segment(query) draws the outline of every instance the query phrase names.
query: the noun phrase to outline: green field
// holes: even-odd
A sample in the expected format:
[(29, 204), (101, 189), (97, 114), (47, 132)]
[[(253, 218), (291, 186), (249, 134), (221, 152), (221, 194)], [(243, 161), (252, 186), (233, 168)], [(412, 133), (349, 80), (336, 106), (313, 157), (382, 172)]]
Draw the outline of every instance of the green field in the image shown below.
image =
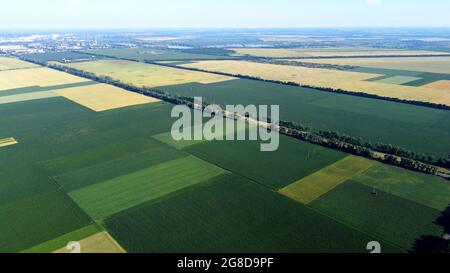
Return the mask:
[(343, 158), (346, 154), (333, 150), (314, 145), (291, 138), (285, 136), (281, 136), (279, 149), (274, 152), (260, 152), (260, 142), (256, 141), (216, 141), (190, 146), (184, 150), (202, 159), (215, 164), (223, 168), (246, 177), (273, 189), (278, 189), (290, 184)]
[(90, 54), (86, 54), (74, 52), (47, 52), (45, 53), (26, 54), (22, 57), (24, 58), (32, 60), (39, 62), (48, 62), (50, 61), (67, 62), (93, 60), (98, 59), (98, 58)]
[(54, 191), (44, 194), (35, 196), (31, 198), (16, 201), (0, 206), (0, 217), (2, 221), (0, 225), (0, 252), (18, 252), (25, 249), (60, 236), (88, 225), (91, 221), (66, 195), (59, 191)]
[[(134, 135), (137, 139), (147, 137), (151, 142), (151, 135), (161, 133), (170, 129), (170, 108), (163, 104), (132, 107), (98, 114), (62, 98), (47, 99), (4, 105), (0, 106), (0, 126), (4, 134), (13, 136), (21, 143), (0, 151), (0, 193), (1, 219), (10, 219), (0, 222), (0, 231), (9, 239), (1, 239), (0, 252), (17, 252), (48, 241), (83, 227), (79, 214), (85, 215), (70, 201), (71, 206), (62, 204), (70, 199), (58, 191), (58, 186), (48, 170), (40, 162), (52, 162), (56, 164), (55, 159), (66, 159), (59, 165), (68, 171), (77, 166), (83, 166), (83, 160), (91, 160), (93, 155), (87, 151), (99, 151), (110, 143), (126, 142), (123, 137)], [(23, 234), (33, 224), (46, 230)], [(115, 154), (104, 152), (113, 159), (118, 155), (127, 156), (124, 150), (117, 150)], [(145, 147), (134, 143), (136, 151)], [(41, 221), (48, 216), (49, 222)], [(133, 144), (130, 138), (127, 144)], [(61, 214), (54, 208), (61, 209)], [(58, 173), (62, 170), (51, 170)], [(81, 158), (73, 155), (86, 156)], [(75, 164), (70, 166), (63, 164)], [(16, 215), (22, 215), (19, 219)], [(36, 219), (33, 215), (41, 219)]]
[(159, 143), (150, 139), (131, 138), (123, 141), (107, 143), (103, 145), (99, 145), (91, 149), (66, 155), (43, 162), (39, 162), (50, 174), (54, 176), (86, 168), (97, 164), (98, 163), (117, 159), (126, 155), (132, 155), (159, 146)]
[(308, 204), (325, 194), (354, 176), (359, 174), (365, 171), (372, 166), (375, 162), (364, 158), (349, 156), (321, 170), (286, 187), (280, 190), (279, 193), (304, 204)]
[(432, 223), (440, 216), (440, 211), (430, 208), (402, 198), (380, 191), (375, 195), (372, 188), (352, 181), (350, 181), (339, 186), (335, 189), (327, 194), (317, 199), (310, 204), (311, 207), (349, 226), (376, 237), (383, 238), (389, 242), (401, 247), (406, 250), (412, 250), (417, 239), (424, 235), (433, 235), (441, 237), (444, 229)]
[(151, 200), (159, 198), (176, 191), (208, 180), (225, 172), (224, 170), (200, 160), (192, 156), (188, 156), (161, 164), (139, 171), (122, 176), (68, 193), (92, 218), (100, 220), (113, 214)]
[[(426, 72), (406, 70), (379, 68), (361, 67), (357, 67), (359, 68), (349, 69), (349, 71), (355, 72), (375, 74), (383, 74), (384, 76), (379, 77), (368, 80), (371, 81), (379, 81), (383, 82), (387, 80), (386, 84), (387, 83), (391, 83), (403, 85), (408, 86), (420, 86), (428, 84), (436, 81), (443, 80), (450, 80), (450, 74)], [(393, 78), (394, 81), (390, 80), (387, 79)], [(414, 80), (412, 79), (417, 78)]]
[(52, 86), (45, 87), (35, 86), (6, 90), (4, 90), (0, 91), (0, 97), (7, 96), (32, 93), (36, 92), (40, 92), (58, 90), (62, 90), (62, 89), (78, 87), (94, 85), (99, 83), (92, 81), (85, 81), (87, 82), (83, 82), (71, 84), (67, 84)]
[(393, 84), (397, 84), (400, 85), (412, 82), (419, 80), (421, 80), (422, 79), (417, 77), (403, 76), (394, 76), (385, 79), (379, 80), (377, 80), (377, 82)]
[(219, 103), (223, 105), (233, 104), (280, 105), (281, 119), (300, 123), (315, 129), (331, 130), (362, 138), (367, 141), (376, 142), (381, 142), (398, 146), (420, 153), (426, 153), (438, 156), (447, 156), (450, 149), (450, 141), (434, 141), (438, 139), (450, 139), (450, 113), (447, 111), (398, 103), (352, 96), (322, 92), (315, 90), (247, 80), (235, 80), (207, 85), (201, 84), (188, 84), (159, 88), (166, 92), (184, 96), (202, 96), (205, 101)]
[(131, 154), (117, 159), (91, 165), (91, 166), (57, 176), (55, 179), (59, 185), (60, 185), (68, 192), (95, 184), (99, 182), (106, 181), (126, 174), (133, 173), (146, 168), (185, 156), (185, 154), (175, 149), (170, 148), (164, 145), (154, 145), (156, 146), (145, 150), (139, 153)]
[(440, 211), (444, 211), (450, 203), (450, 183), (442, 178), (409, 171), (399, 168), (377, 163), (377, 164), (363, 173), (352, 178), (353, 181), (358, 182), (373, 188), (407, 199)]
[(22, 61), (15, 58), (5, 57), (0, 56), (0, 71), (10, 70), (23, 69), (37, 67), (37, 65), (27, 62)]
[(50, 253), (66, 246), (68, 242), (79, 241), (97, 233), (101, 231), (99, 227), (95, 224), (91, 224), (93, 225), (86, 226), (82, 228), (53, 239), (38, 245), (22, 251), (22, 253)]
[[(233, 175), (224, 175), (212, 180), (207, 184), (202, 184), (155, 202), (151, 202), (115, 215), (105, 221), (106, 228), (128, 252), (140, 252), (163, 253), (174, 252), (178, 253), (189, 252), (203, 253), (244, 252), (250, 253), (277, 252), (366, 252), (366, 243), (375, 239), (314, 212), (307, 208), (247, 180)], [(385, 252), (396, 252), (401, 250), (386, 244)]]

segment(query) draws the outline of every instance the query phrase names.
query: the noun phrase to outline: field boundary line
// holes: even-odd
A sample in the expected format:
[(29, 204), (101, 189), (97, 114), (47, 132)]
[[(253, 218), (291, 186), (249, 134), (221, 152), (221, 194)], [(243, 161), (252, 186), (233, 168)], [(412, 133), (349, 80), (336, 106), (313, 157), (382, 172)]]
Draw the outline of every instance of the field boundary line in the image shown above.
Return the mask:
[[(334, 163), (327, 166), (316, 172), (293, 183), (279, 190), (279, 193), (303, 204), (307, 205), (336, 188), (350, 179), (363, 173), (375, 165), (375, 162), (362, 157), (358, 157), (350, 155)], [(356, 171), (346, 167), (353, 164), (351, 163), (361, 163), (361, 164)], [(336, 178), (331, 180), (327, 180), (327, 178)], [(319, 189), (319, 191), (314, 191), (315, 189)]]

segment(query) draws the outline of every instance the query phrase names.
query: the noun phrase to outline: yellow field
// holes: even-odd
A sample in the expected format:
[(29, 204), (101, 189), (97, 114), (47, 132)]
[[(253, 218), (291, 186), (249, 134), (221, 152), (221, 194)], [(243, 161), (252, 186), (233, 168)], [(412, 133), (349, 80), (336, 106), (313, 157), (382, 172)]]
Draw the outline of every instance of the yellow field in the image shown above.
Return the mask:
[(423, 87), (437, 89), (443, 90), (450, 91), (450, 81), (448, 80), (440, 80), (442, 81), (437, 81), (423, 86)]
[(398, 55), (430, 55), (447, 54), (449, 53), (443, 52), (426, 51), (416, 50), (383, 50), (363, 48), (318, 48), (314, 49), (310, 48), (297, 48), (287, 49), (265, 48), (229, 48), (237, 53), (233, 55), (239, 56), (248, 55), (261, 57), (280, 58), (310, 57), (318, 57), (341, 56), (375, 56)]
[(14, 145), (19, 143), (13, 138), (6, 138), (4, 139), (0, 139), (0, 148), (9, 146)]
[(12, 70), (4, 71), (0, 71), (0, 92), (3, 90), (21, 88), (33, 86), (43, 86), (41, 87), (49, 86), (84, 82), (89, 80), (79, 77), (73, 76), (69, 74), (46, 68), (32, 68), (30, 69)]
[[(101, 232), (80, 241), (81, 249), (81, 253), (125, 253), (125, 250), (106, 232)], [(53, 252), (58, 254), (67, 253), (71, 252), (65, 247)]]
[(316, 87), (324, 87), (371, 94), (388, 97), (450, 105), (450, 93), (444, 90), (421, 87), (403, 86), (393, 84), (365, 81), (368, 79), (383, 75), (374, 74), (360, 73), (327, 69), (316, 69), (303, 67), (267, 64), (243, 61), (198, 61), (198, 62), (183, 65), (183, 66), (203, 69), (211, 71), (215, 71), (259, 77), (265, 79), (299, 83)]
[(54, 92), (72, 101), (97, 112), (120, 108), (135, 105), (158, 102), (159, 100), (146, 96), (124, 90), (110, 85), (102, 84), (95, 85), (56, 90)]
[(450, 73), (450, 57), (416, 57), (412, 58), (406, 57), (404, 58), (353, 58), (347, 59), (343, 58), (333, 59), (302, 59), (297, 61), (325, 64), (348, 65), (365, 67), (378, 68), (396, 69), (403, 70), (427, 72), (440, 73)]
[(6, 57), (0, 57), (0, 71), (7, 70), (16, 69), (29, 68), (34, 67), (38, 67), (37, 65), (23, 61), (18, 59)]
[(143, 87), (158, 87), (196, 82), (206, 84), (231, 80), (234, 78), (223, 76), (193, 71), (189, 71), (167, 67), (155, 65), (136, 62), (122, 61), (102, 61), (67, 64), (71, 67), (104, 76), (109, 76), (117, 80), (130, 84)]
[(359, 157), (349, 156), (307, 177), (280, 190), (279, 193), (304, 204), (308, 204), (353, 177), (362, 173), (374, 165), (376, 162)]

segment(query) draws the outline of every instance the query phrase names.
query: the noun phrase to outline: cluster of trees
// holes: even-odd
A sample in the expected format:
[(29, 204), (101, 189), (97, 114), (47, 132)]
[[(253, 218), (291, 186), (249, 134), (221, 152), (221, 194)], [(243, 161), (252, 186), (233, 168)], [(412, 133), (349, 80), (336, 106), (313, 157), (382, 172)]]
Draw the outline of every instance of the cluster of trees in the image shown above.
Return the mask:
[(146, 63), (153, 64), (175, 68), (208, 73), (239, 78), (260, 81), (285, 85), (305, 88), (309, 88), (321, 91), (344, 94), (349, 95), (362, 97), (389, 101), (420, 106), (426, 107), (446, 110), (450, 110), (450, 106), (444, 104), (440, 104), (428, 102), (419, 101), (388, 97), (360, 92), (351, 91), (339, 89), (328, 87), (320, 87), (302, 84), (294, 82), (288, 82), (276, 80), (265, 79), (258, 77), (239, 74), (234, 74), (222, 72), (212, 71), (196, 68), (176, 66), (176, 65), (156, 63), (151, 61), (145, 61)]
[[(438, 171), (437, 168), (422, 162), (426, 162), (444, 167), (450, 167), (450, 158), (435, 160), (433, 156), (419, 155), (415, 153), (392, 145), (379, 143), (373, 144), (369, 142), (364, 142), (362, 138), (357, 138), (336, 132), (323, 130), (315, 131), (308, 127), (294, 122), (286, 121), (280, 121), (280, 133), (319, 145), (339, 150), (344, 152), (377, 160), (385, 163), (402, 167), (408, 169), (435, 175)], [(112, 85), (123, 89), (159, 99), (174, 104), (183, 105), (194, 108), (194, 98), (171, 95), (159, 89), (140, 87), (118, 81), (106, 76), (99, 76), (92, 73), (65, 66), (45, 63), (34, 60), (26, 60), (28, 61), (77, 76), (87, 78), (99, 82)], [(376, 152), (388, 154), (382, 157), (378, 156)]]
[(355, 142), (353, 137), (349, 136), (341, 135), (335, 132), (325, 131), (314, 132), (307, 127), (290, 122), (280, 121), (280, 132), (287, 135), (315, 144), (339, 150), (356, 155), (380, 161), (384, 163), (401, 167), (412, 170), (430, 174), (437, 174), (438, 171), (436, 167), (413, 159), (388, 154), (381, 156), (378, 154), (381, 152), (372, 150), (369, 146), (362, 143), (358, 144), (359, 140)]

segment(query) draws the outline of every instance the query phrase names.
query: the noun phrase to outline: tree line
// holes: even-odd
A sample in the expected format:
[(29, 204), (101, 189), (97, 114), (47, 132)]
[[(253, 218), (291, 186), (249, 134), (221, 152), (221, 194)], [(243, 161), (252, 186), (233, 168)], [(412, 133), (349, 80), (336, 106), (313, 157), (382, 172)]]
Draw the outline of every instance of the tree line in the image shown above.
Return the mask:
[[(363, 139), (354, 137), (337, 132), (321, 130), (316, 131), (306, 126), (290, 121), (280, 121), (280, 133), (299, 139), (315, 144), (342, 151), (348, 153), (380, 161), (384, 163), (401, 167), (412, 170), (430, 174), (437, 174), (438, 170), (434, 165), (440, 166), (446, 168), (450, 168), (450, 157), (437, 159), (429, 155), (420, 154), (389, 144), (365, 142)], [(173, 95), (158, 89), (153, 88), (139, 87), (116, 80), (108, 76), (99, 76), (93, 73), (80, 70), (62, 65), (50, 64), (33, 60), (24, 60), (77, 76), (90, 79), (94, 81), (111, 85), (130, 91), (149, 96), (165, 101), (172, 104), (185, 105), (194, 109), (194, 98)], [(386, 155), (379, 157), (379, 152)], [(207, 102), (204, 102), (206, 108)], [(269, 118), (268, 122), (271, 122)]]
[(269, 64), (280, 65), (293, 66), (310, 68), (315, 69), (328, 69), (333, 70), (346, 71), (358, 68), (358, 66), (345, 65), (325, 64), (318, 63), (304, 62), (298, 61), (284, 60), (265, 58), (259, 58), (255, 59), (250, 59), (246, 60), (249, 61), (259, 63)]

